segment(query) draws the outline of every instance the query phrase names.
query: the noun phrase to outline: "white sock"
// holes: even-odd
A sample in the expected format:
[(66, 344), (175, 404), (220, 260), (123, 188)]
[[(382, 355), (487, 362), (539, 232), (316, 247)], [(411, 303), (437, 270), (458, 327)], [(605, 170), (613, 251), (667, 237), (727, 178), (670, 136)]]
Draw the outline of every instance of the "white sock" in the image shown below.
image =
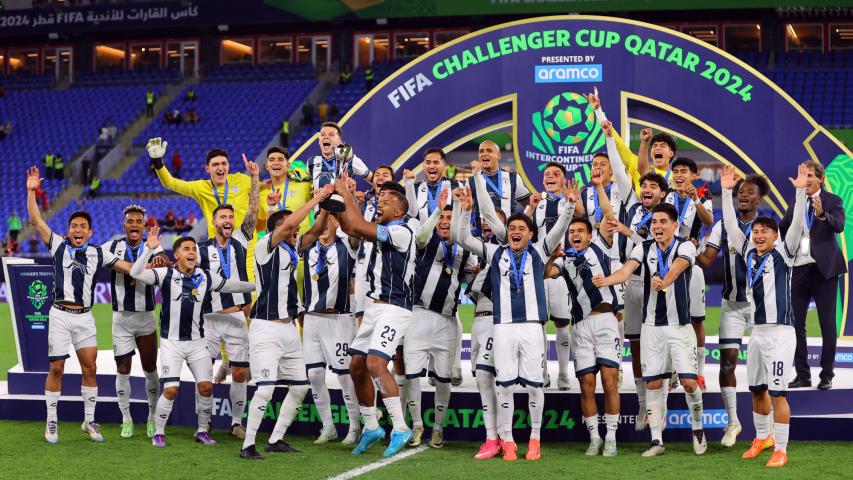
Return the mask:
[(698, 364), (698, 376), (704, 376), (704, 371), (706, 356), (706, 351), (704, 345), (697, 348)]
[(605, 420), (607, 432), (606, 435), (606, 439), (609, 441), (616, 441), (616, 432), (618, 428), (619, 414), (609, 414), (605, 413)]
[(571, 346), (571, 334), (568, 326), (563, 327), (556, 327), (556, 345), (559, 370), (559, 375), (567, 377), (568, 375), (568, 368)]
[(242, 448), (244, 449), (255, 444), (257, 432), (266, 412), (267, 406), (269, 401), (272, 397), (275, 387), (271, 385), (257, 387), (249, 407), (249, 413), (246, 426), (246, 434)]
[(203, 396), (199, 394), (197, 400), (198, 432), (202, 432), (207, 431), (210, 426), (210, 420), (212, 412), (213, 400), (212, 396)]
[(45, 393), (46, 401), (47, 415), (46, 419), (48, 422), (53, 421), (58, 421), (58, 417), (57, 412), (58, 403), (61, 392), (57, 391), (47, 391), (46, 389)]
[(514, 398), (512, 390), (508, 387), (502, 386), (496, 386), (496, 395), (499, 407), (497, 414), (498, 424), (498, 429), (500, 437), (504, 442), (513, 442), (512, 429), (513, 425), (514, 403)]
[(232, 425), (242, 425), (242, 418), (246, 407), (247, 385), (244, 381), (243, 383), (234, 382), (232, 378), (232, 383), (230, 387), (229, 394), (232, 411)]
[(157, 405), (159, 396), (159, 377), (156, 369), (151, 372), (144, 372), (146, 381), (146, 393), (148, 401), (149, 409), (148, 421), (154, 420)]
[(735, 425), (740, 424), (737, 414), (737, 391), (736, 387), (721, 387), (721, 390), (724, 406), (728, 416), (728, 425)]
[(282, 439), (291, 424), (297, 415), (302, 409), (302, 404), (309, 388), (307, 385), (290, 385), (282, 405), (280, 413), (268, 442), (273, 444)]
[(347, 414), (349, 419), (350, 429), (360, 430), (361, 426), (361, 423), (359, 419), (359, 407), (357, 397), (356, 397), (354, 384), (349, 374), (338, 374), (338, 379), (341, 389), (344, 402), (346, 406)]
[(115, 381), (115, 386), (118, 405), (122, 415), (122, 423), (134, 423), (130, 413), (130, 396), (131, 394), (130, 375), (117, 373)]
[(635, 378), (634, 380), (636, 388), (639, 406), (638, 412), (646, 412), (647, 408), (646, 409), (647, 402), (646, 398), (647, 396), (646, 383), (640, 378)]
[(394, 431), (403, 432), (408, 429), (399, 396), (395, 397), (383, 397), (383, 402), (385, 405), (387, 411), (392, 422)]
[(787, 447), (789, 436), (789, 424), (774, 422), (774, 430), (775, 450), (785, 453), (787, 452)]
[(598, 426), (598, 415), (588, 417), (583, 417), (583, 421), (588, 431), (590, 436), (590, 440), (600, 439), (600, 436)]
[(95, 409), (97, 401), (98, 391), (98, 386), (93, 387), (81, 386), (81, 395), (83, 399), (85, 422), (87, 423), (95, 421)]
[[(670, 392), (669, 388), (670, 382), (670, 378), (662, 379), (661, 398), (661, 416), (662, 420), (665, 420), (668, 412), (668, 397)], [(662, 421), (662, 428), (665, 428), (665, 421)]]
[[(396, 383), (398, 387), (398, 391), (401, 405), (405, 405), (408, 400), (406, 391), (405, 390), (407, 381), (404, 374), (400, 375), (394, 373), (393, 375)], [(381, 385), (376, 384), (376, 391), (381, 391)]]
[(618, 330), (620, 337), (620, 339), (624, 341), (625, 337), (625, 328), (624, 321), (618, 321)]
[[(422, 397), (421, 384), (421, 377), (406, 380), (405, 389), (408, 410), (413, 423), (413, 427), (422, 427), (424, 426), (423, 422), (421, 404)], [(438, 386), (438, 381), (436, 384), (436, 389)]]
[(156, 408), (155, 421), (155, 433), (162, 435), (165, 433), (165, 427), (173, 407), (174, 400), (169, 400), (163, 395), (161, 395), (158, 400)]
[(359, 406), (360, 412), (364, 420), (364, 425), (365, 429), (370, 430), (375, 430), (379, 427), (376, 415), (376, 409), (375, 405), (370, 407), (360, 404)]
[(544, 391), (542, 387), (527, 386), (526, 388), (528, 395), (528, 404), (531, 427), (530, 439), (534, 439), (539, 440), (544, 409)]
[(663, 419), (663, 388), (656, 390), (646, 390), (646, 400), (648, 421), (651, 434), (652, 441), (657, 440), (662, 443)]
[(482, 370), (476, 370), (475, 375), (478, 390), (480, 394), (483, 414), (483, 419), (487, 440), (494, 440), (498, 438), (497, 405), (497, 401), (495, 389), (495, 379), (492, 373)]
[(769, 423), (770, 416), (757, 413), (753, 411), (753, 417), (754, 425), (756, 432), (756, 438), (761, 439), (767, 438), (770, 434), (770, 421)]
[(326, 376), (324, 368), (312, 368), (308, 370), (308, 378), (310, 383), (313, 401), (323, 424), (323, 429), (334, 428), (334, 424), (332, 420), (332, 413), (330, 405), (331, 401), (329, 391), (325, 382)]
[(693, 431), (703, 429), (703, 401), (701, 388), (697, 387), (693, 392), (685, 392), (686, 401), (691, 414), (692, 426)]
[(443, 431), (443, 426), (448, 406), (451, 393), (451, 383), (437, 382), (435, 388), (435, 397), (434, 395), (435, 411), (434, 424), (433, 431)]

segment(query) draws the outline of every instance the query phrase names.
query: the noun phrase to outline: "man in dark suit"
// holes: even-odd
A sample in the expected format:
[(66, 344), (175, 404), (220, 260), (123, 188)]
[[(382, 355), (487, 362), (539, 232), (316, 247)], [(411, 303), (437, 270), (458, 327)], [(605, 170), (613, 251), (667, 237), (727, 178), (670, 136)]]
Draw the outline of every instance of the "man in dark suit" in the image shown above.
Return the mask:
[[(792, 278), (791, 298), (794, 315), (797, 343), (795, 357), (796, 378), (789, 384), (789, 388), (811, 387), (812, 383), (808, 360), (806, 329), (806, 316), (811, 298), (816, 304), (822, 336), (821, 367), (820, 380), (817, 389), (828, 390), (832, 387), (833, 370), (837, 339), (836, 316), (836, 306), (838, 287), (838, 277), (847, 271), (847, 265), (837, 241), (836, 235), (844, 231), (845, 213), (841, 198), (822, 189), (825, 176), (825, 169), (816, 161), (807, 161), (810, 176), (805, 190), (809, 201), (804, 225), (805, 233), (795, 260)], [(792, 205), (786, 213), (781, 225), (783, 233), (790, 227), (793, 210)]]

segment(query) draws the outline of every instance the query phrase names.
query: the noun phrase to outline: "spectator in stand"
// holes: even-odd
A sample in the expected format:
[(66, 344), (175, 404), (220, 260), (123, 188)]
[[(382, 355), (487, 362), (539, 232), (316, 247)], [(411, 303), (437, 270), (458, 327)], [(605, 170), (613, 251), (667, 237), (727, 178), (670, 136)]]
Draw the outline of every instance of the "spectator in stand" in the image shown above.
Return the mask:
[(181, 123), (183, 119), (182, 113), (177, 109), (173, 109), (175, 110), (164, 112), (164, 122), (169, 125), (177, 125)]
[(147, 218), (146, 226), (149, 230), (154, 227), (158, 226), (157, 218), (153, 215), (148, 215)]
[(28, 240), (27, 249), (27, 253), (31, 255), (37, 254), (38, 250), (38, 246), (39, 242), (35, 235), (32, 235), (30, 239)]
[(103, 123), (99, 129), (98, 139), (101, 144), (105, 145), (109, 144), (109, 130), (106, 124), (107, 123)]
[(45, 190), (39, 185), (35, 191), (36, 200), (40, 202), (41, 206), (41, 211), (46, 212), (50, 207), (50, 202), (47, 194)]
[(18, 236), (22, 228), (22, 222), (16, 211), (13, 211), (9, 218), (7, 220), (8, 231), (9, 237), (13, 240), (17, 242)]
[(199, 119), (199, 116), (197, 111), (193, 108), (187, 108), (186, 113), (186, 120), (188, 124), (197, 124)]
[(171, 160), (172, 173), (175, 178), (181, 178), (180, 172), (183, 164), (181, 155), (176, 148)]
[(18, 250), (18, 245), (16, 241), (10, 238), (8, 238), (5, 244), (5, 252), (7, 256), (10, 256), (15, 254)]
[(314, 106), (309, 102), (311, 101), (306, 101), (302, 107), (302, 115), (303, 113), (304, 124), (308, 125), (313, 124)]
[(196, 225), (198, 221), (194, 213), (192, 212), (188, 214), (187, 219), (187, 224), (190, 229), (192, 229)]
[(162, 232), (175, 232), (176, 218), (174, 212), (170, 209), (167, 213), (164, 219), (160, 222)]
[(183, 234), (184, 232), (188, 230), (186, 221), (183, 216), (177, 216), (175, 220), (175, 232), (179, 234)]
[(196, 95), (197, 95), (195, 90), (193, 87), (189, 87), (185, 95), (185, 101), (187, 102), (191, 102), (196, 100)]
[(155, 94), (152, 90), (148, 90), (145, 95), (146, 109), (146, 116), (149, 118), (153, 117), (154, 113)]
[(51, 148), (44, 156), (45, 174), (46, 179), (54, 179), (54, 168), (56, 156)]
[(321, 100), (317, 107), (317, 111), (319, 119), (321, 124), (326, 122), (328, 117), (329, 106), (325, 100)]
[(87, 194), (87, 198), (94, 198), (97, 196), (101, 183), (100, 179), (96, 174), (91, 180)]
[(63, 159), (61, 154), (56, 153), (55, 157), (54, 170), (54, 179), (61, 180), (65, 178), (64, 165)]
[(329, 113), (328, 111), (329, 120), (333, 122), (337, 122), (339, 119), (339, 108), (336, 103), (332, 101), (329, 107)]
[(373, 88), (374, 80), (374, 72), (371, 66), (369, 64), (364, 73), (365, 80), (366, 90), (369, 91)]
[(109, 117), (107, 126), (108, 132), (109, 142), (112, 146), (114, 144), (117, 134), (117, 127), (111, 117), (110, 119)]
[(345, 85), (349, 83), (352, 75), (349, 65), (348, 65), (346, 66), (345, 66), (343, 71), (341, 71), (339, 78), (339, 82), (341, 85)]

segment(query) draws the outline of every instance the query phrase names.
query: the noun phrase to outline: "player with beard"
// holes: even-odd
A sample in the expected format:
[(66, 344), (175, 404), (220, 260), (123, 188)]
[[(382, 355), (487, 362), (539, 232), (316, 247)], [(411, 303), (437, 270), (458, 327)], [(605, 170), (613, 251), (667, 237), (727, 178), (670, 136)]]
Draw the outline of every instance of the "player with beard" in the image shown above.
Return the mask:
[[(488, 193), (495, 207), (510, 215), (521, 210), (527, 205), (531, 194), (525, 185), (520, 175), (515, 172), (507, 172), (500, 169), (499, 163), (501, 158), (500, 149), (494, 141), (486, 140), (479, 145), (478, 158)], [(472, 191), (474, 198), (474, 204), (472, 214), (473, 232), (479, 234), (480, 209), (475, 182), (469, 181), (468, 186)]]
[[(251, 294), (236, 294), (212, 292), (204, 301), (203, 309), (209, 352), (214, 363), (220, 349), (220, 345), (224, 343), (232, 378), (229, 394), (232, 416), (230, 434), (241, 439), (245, 437), (245, 428), (241, 425), (246, 402), (247, 370), (249, 366), (248, 329), (245, 312), (251, 307)], [(254, 236), (259, 205), (259, 166), (254, 162), (247, 162), (247, 169), (251, 176), (249, 207), (240, 228), (234, 232), (234, 208), (226, 203), (214, 209), (212, 220), (216, 231), (215, 237), (204, 241), (198, 245), (200, 253), (200, 265), (203, 270), (212, 271), (227, 279), (233, 276), (242, 281), (248, 282), (247, 264), (248, 246)]]
[[(344, 143), (340, 126), (333, 122), (324, 122), (320, 128), (318, 139), (321, 155), (315, 155), (306, 161), (308, 173), (312, 180), (313, 189), (318, 189), (330, 183), (334, 183), (337, 170), (337, 162), (335, 154), (335, 147)], [(352, 178), (361, 177), (371, 184), (373, 174), (363, 161), (354, 153), (346, 173)]]
[(95, 319), (91, 313), (95, 287), (95, 276), (99, 268), (107, 267), (124, 274), (130, 273), (131, 263), (119, 259), (103, 247), (93, 246), (87, 242), (93, 234), (91, 216), (85, 211), (76, 211), (70, 215), (67, 238), (63, 238), (53, 232), (43, 219), (36, 201), (35, 191), (40, 187), (42, 180), (37, 167), (33, 166), (27, 171), (27, 209), (31, 224), (38, 235), (50, 250), (54, 271), (53, 302), (49, 312), (48, 335), (49, 372), (45, 381), (45, 392), (47, 411), (45, 438), (48, 443), (54, 444), (58, 442), (58, 404), (61, 391), (65, 362), (69, 355), (69, 347), (73, 347), (80, 363), (82, 376), (81, 395), (83, 400), (84, 420), (80, 429), (94, 441), (103, 443), (104, 439), (94, 417), (98, 390), (96, 379), (97, 340)]
[(459, 187), (459, 182), (445, 178), (447, 168), (446, 161), (446, 155), (441, 148), (427, 148), (423, 155), (423, 170), (426, 180), (422, 182), (416, 182), (414, 173), (408, 170), (403, 170), (403, 182), (406, 189), (406, 194), (410, 207), (408, 215), (416, 219), (423, 224), (436, 209), (440, 210), (447, 206), (451, 205), (451, 200), (448, 196), (446, 205), (442, 205), (437, 199), (443, 189), (454, 190)]
[(130, 274), (136, 281), (149, 285), (159, 286), (163, 300), (160, 316), (160, 354), (162, 393), (158, 401), (155, 418), (155, 434), (152, 438), (152, 445), (156, 447), (166, 447), (165, 428), (180, 386), (180, 373), (185, 362), (188, 366), (196, 382), (200, 396), (197, 404), (198, 428), (194, 440), (207, 446), (217, 443), (210, 436), (208, 430), (213, 403), (212, 365), (205, 338), (202, 308), (205, 300), (212, 292), (229, 293), (249, 293), (255, 289), (254, 283), (221, 277), (217, 273), (204, 270), (198, 267), (198, 247), (195, 240), (190, 237), (180, 237), (176, 242), (173, 250), (176, 262), (174, 267), (144, 269), (151, 258), (161, 252), (159, 228), (155, 226), (150, 231), (145, 244), (146, 248), (133, 265)]
[[(159, 394), (159, 379), (157, 371), (157, 351), (154, 287), (138, 283), (129, 274), (122, 274), (111, 271), (111, 291), (113, 314), (112, 334), (115, 359), (117, 368), (116, 381), (116, 389), (118, 404), (123, 417), (121, 436), (128, 439), (133, 436), (134, 425), (130, 410), (131, 385), (130, 376), (133, 356), (137, 347), (144, 374), (149, 408), (147, 423), (147, 434), (150, 439), (155, 433), (154, 415)], [(141, 253), (146, 212), (142, 206), (130, 205), (123, 210), (125, 237), (105, 242), (101, 247), (116, 256), (131, 263), (135, 261)], [(160, 260), (157, 266), (166, 261), (166, 256), (159, 256), (154, 260)]]
[[(724, 447), (733, 447), (742, 428), (737, 415), (737, 383), (735, 374), (742, 338), (748, 329), (754, 308), (747, 298), (747, 268), (745, 259), (731, 244), (724, 222), (720, 220), (714, 225), (704, 251), (697, 258), (697, 263), (704, 268), (711, 268), (718, 253), (723, 252), (723, 282), (720, 312), (720, 369), (719, 378), (724, 406), (728, 415), (728, 424), (721, 442)], [(770, 192), (770, 185), (765, 176), (753, 174), (740, 181), (734, 186), (735, 204), (738, 212), (737, 219), (739, 229), (744, 233), (749, 249), (754, 247), (751, 242), (752, 225), (758, 214), (758, 209), (762, 201)]]

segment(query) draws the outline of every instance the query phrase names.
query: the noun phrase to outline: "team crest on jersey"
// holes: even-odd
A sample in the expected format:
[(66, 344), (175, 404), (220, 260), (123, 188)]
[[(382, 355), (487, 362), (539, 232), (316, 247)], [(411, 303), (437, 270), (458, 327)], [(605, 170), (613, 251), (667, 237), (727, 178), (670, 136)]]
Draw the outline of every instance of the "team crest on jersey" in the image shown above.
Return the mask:
[(163, 365), (162, 367), (162, 371), (164, 375), (168, 375), (169, 373), (169, 366), (167, 365)]
[(261, 376), (264, 378), (269, 378), (270, 373), (270, 369), (269, 369), (266, 368), (261, 370)]
[(88, 265), (80, 262), (74, 258), (69, 264), (64, 266), (64, 268), (71, 269), (73, 272), (78, 271), (87, 276), (89, 272)]
[(232, 187), (232, 193), (237, 194), (239, 190), (239, 187), (235, 185), (235, 186)]
[(179, 301), (183, 302), (184, 300), (188, 300), (194, 303), (199, 302), (198, 296), (191, 291), (186, 291), (182, 289), (179, 293), (173, 300), (175, 301)]

